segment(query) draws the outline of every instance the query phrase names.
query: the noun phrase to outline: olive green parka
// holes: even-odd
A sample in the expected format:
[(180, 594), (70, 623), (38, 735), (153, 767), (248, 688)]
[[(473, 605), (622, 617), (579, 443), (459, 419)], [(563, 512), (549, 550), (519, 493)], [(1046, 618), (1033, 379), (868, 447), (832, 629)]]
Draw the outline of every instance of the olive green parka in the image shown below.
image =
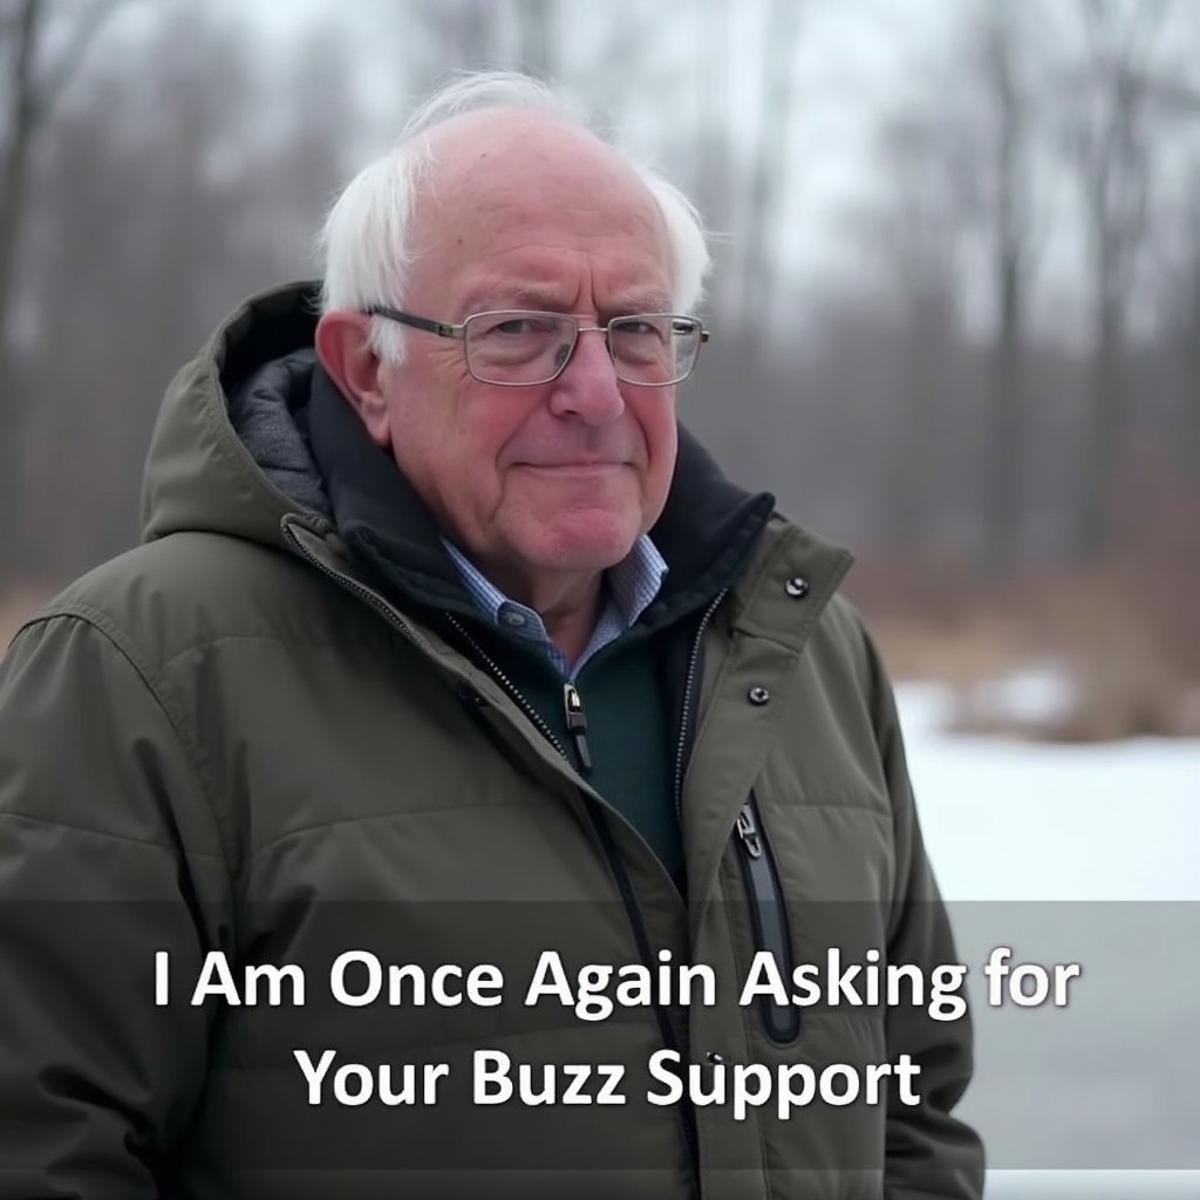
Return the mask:
[[(694, 616), (678, 784), (687, 898), (635, 830), (602, 800), (492, 670), (458, 645), (427, 607), (384, 592), (323, 513), (255, 459), (230, 418), (229, 393), (250, 373), (312, 341), (311, 290), (295, 285), (259, 296), (238, 310), (168, 389), (145, 475), (145, 543), (82, 577), (21, 628), (0, 667), (0, 1198), (133, 1197), (612, 1197), (663, 1200), (966, 1200), (982, 1192), (982, 1150), (975, 1134), (950, 1114), (972, 1073), (970, 1019), (934, 1021), (925, 1007), (737, 1003), (756, 951), (770, 950), (785, 973), (840, 946), (848, 963), (877, 947), (887, 963), (954, 963), (954, 945), (922, 843), (890, 686), (856, 611), (836, 593), (851, 556), (765, 510), (730, 585)], [(737, 1064), (867, 1067), (909, 1055), (920, 1067), (920, 1105), (812, 1102), (779, 1119), (772, 1100), (737, 1119), (728, 1103), (647, 1103), (647, 1062), (666, 1046), (710, 1089)], [(620, 1004), (605, 1020), (584, 1020), (553, 998), (523, 1004), (534, 962), (551, 947), (569, 964), (709, 963), (722, 981), (715, 1003)], [(483, 1048), (541, 1067), (620, 1064), (622, 1103), (598, 1104), (598, 1075), (580, 1088), (591, 1103), (564, 1103), (565, 1072), (554, 1104), (470, 1104), (474, 1052)], [(387, 966), (494, 963), (505, 980), (503, 1004), (388, 1002)], [(190, 1001), (210, 952), (222, 951), (240, 988), (245, 965), (302, 966), (304, 1004), (290, 991)], [(382, 1100), (379, 1068), (387, 1064), (395, 1099), (406, 1063), (450, 1066), (436, 1105)], [(383, 991), (368, 1004), (330, 996), (332, 962), (345, 951), (363, 952), (342, 978), (360, 1001), (370, 987), (368, 952), (384, 967)], [(332, 1062), (315, 1105), (295, 1051)]]

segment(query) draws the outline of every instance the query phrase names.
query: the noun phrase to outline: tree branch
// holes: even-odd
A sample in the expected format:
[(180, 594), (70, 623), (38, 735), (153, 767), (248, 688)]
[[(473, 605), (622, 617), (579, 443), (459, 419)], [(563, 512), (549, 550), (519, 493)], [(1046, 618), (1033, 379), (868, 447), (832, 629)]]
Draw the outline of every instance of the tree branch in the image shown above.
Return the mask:
[(41, 85), (37, 99), (37, 107), (43, 112), (51, 110), (65, 87), (78, 69), (95, 36), (104, 23), (120, 5), (128, 0), (93, 0), (75, 28), (69, 42), (62, 52), (58, 62), (47, 74)]

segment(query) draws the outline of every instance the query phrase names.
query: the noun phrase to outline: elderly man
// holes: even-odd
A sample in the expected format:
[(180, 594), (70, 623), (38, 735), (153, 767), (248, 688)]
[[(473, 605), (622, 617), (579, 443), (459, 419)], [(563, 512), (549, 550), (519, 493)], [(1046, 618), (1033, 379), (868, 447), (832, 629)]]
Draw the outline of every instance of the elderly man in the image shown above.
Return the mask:
[[(352, 181), (327, 220), (322, 296), (305, 284), (260, 295), (233, 315), (168, 390), (146, 468), (144, 544), (79, 580), (18, 633), (0, 669), (0, 926), (6, 980), (0, 1005), (0, 1196), (341, 1196), (345, 1195), (772, 1198), (973, 1197), (981, 1192), (982, 1148), (951, 1112), (971, 1076), (970, 1020), (939, 1020), (923, 1005), (801, 1005), (775, 987), (740, 993), (748, 973), (784, 981), (829, 950), (930, 973), (956, 956), (918, 827), (889, 685), (856, 612), (835, 593), (851, 558), (775, 513), (772, 498), (736, 488), (676, 422), (676, 389), (694, 369), (707, 334), (693, 311), (708, 262), (696, 213), (681, 195), (570, 118), (549, 92), (529, 79), (490, 76), (458, 82), (418, 112), (398, 146)], [(783, 1113), (761, 1097), (737, 1108), (719, 1094), (733, 1067), (837, 1078), (837, 1092)], [(565, 960), (659, 982), (598, 1019), (573, 1011)], [(847, 1104), (849, 1081), (904, 1061), (917, 1083)], [(707, 964), (721, 987), (689, 1003), (662, 980), (679, 964)]]

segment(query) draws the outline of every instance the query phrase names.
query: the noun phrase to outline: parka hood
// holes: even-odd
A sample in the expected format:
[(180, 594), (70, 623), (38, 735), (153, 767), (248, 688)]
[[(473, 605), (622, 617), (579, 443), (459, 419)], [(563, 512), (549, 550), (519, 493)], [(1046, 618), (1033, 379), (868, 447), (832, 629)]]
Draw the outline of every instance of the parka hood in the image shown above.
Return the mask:
[[(280, 286), (251, 297), (223, 322), (195, 358), (181, 369), (168, 387), (153, 433), (141, 491), (143, 540), (148, 542), (181, 531), (216, 532), (284, 549), (281, 521), (288, 514), (302, 514), (315, 530), (328, 526), (328, 512), (299, 456), (307, 455), (302, 420), (314, 361), (312, 346), (318, 314), (318, 284), (307, 282)], [(293, 433), (288, 441), (286, 414), (280, 407), (278, 429), (284, 431), (284, 441), (271, 438), (269, 406), (252, 406), (255, 393), (273, 396), (278, 405), (291, 409)], [(253, 453), (244, 438), (248, 427), (255, 447)], [(242, 427), (234, 423), (239, 414), (246, 420)]]

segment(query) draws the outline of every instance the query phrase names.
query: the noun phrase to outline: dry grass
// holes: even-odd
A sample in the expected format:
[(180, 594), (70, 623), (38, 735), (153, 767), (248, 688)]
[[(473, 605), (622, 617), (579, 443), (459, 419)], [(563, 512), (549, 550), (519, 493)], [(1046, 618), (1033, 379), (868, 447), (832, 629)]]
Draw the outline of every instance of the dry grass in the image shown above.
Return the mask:
[[(949, 685), (959, 694), (963, 726), (974, 730), (1056, 740), (1099, 741), (1139, 735), (1200, 736), (1200, 682), (1163, 643), (1161, 632), (1130, 608), (1107, 598), (1098, 582), (1081, 580), (1048, 583), (1030, 592), (1027, 607), (999, 610), (986, 601), (964, 618), (941, 626), (909, 617), (881, 617), (872, 623), (886, 658), (897, 679), (934, 679)], [(1048, 666), (1065, 677), (1074, 699), (1069, 712), (1027, 721), (969, 704), (972, 692), (981, 683)]]
[(1087, 567), (1028, 571), (996, 580), (980, 578), (961, 562), (904, 559), (889, 563), (871, 559), (854, 568), (850, 589), (866, 611), (893, 673), (901, 679), (932, 679), (950, 684), (965, 700), (979, 684), (1050, 664), (1066, 678), (1074, 698), (1069, 711), (1031, 722), (964, 708), (964, 721), (972, 727), (1041, 738), (1094, 741), (1142, 735), (1200, 737), (1200, 495), (1165, 472), (1147, 469), (1127, 487), (1118, 536), (1102, 559)]
[[(931, 614), (914, 607), (914, 596), (898, 585), (886, 590), (893, 597), (906, 596), (902, 605), (863, 601), (890, 668), (898, 679), (931, 679), (949, 684), (961, 697), (964, 726), (977, 730), (1059, 740), (1096, 741), (1143, 735), (1200, 737), (1200, 599), (1157, 574), (1146, 575), (1138, 562), (1125, 558), (1075, 572), (1039, 572), (987, 587), (960, 576), (948, 582)], [(1050, 664), (1066, 678), (1074, 698), (1070, 711), (1031, 721), (989, 711), (969, 711), (968, 697), (978, 684)]]

